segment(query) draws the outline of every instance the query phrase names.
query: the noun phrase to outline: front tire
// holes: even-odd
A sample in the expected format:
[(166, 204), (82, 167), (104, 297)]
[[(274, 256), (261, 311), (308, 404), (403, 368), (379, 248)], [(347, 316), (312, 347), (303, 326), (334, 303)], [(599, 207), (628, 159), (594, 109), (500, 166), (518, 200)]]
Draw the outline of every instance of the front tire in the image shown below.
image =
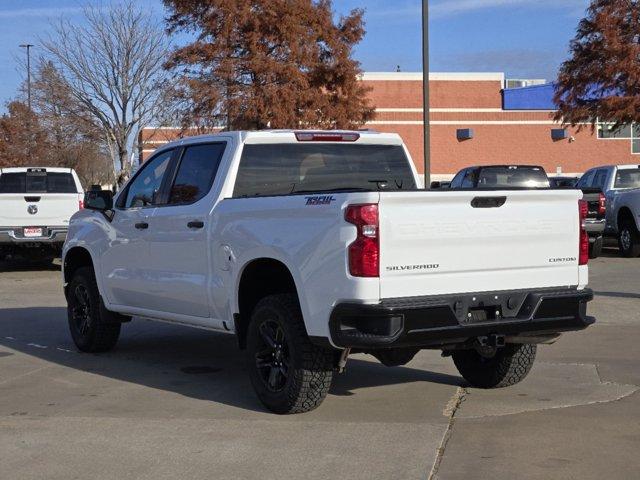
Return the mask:
[(305, 329), (297, 297), (291, 294), (280, 294), (264, 297), (257, 305), (252, 314), (247, 334), (247, 359), (251, 382), (258, 397), (265, 407), (278, 414), (287, 414), (307, 412), (317, 408), (325, 398), (331, 385), (335, 352), (328, 348), (323, 348), (311, 343)]
[(640, 256), (640, 235), (633, 221), (626, 220), (621, 226), (619, 231), (618, 240), (620, 252), (623, 257), (630, 258), (634, 258)]
[(75, 344), (80, 351), (94, 353), (110, 351), (117, 343), (121, 329), (121, 325), (117, 315), (107, 310), (104, 306), (98, 290), (93, 269), (89, 267), (83, 267), (76, 270), (67, 288), (68, 320), (71, 335)]
[(453, 361), (461, 375), (474, 387), (489, 389), (507, 387), (518, 383), (526, 377), (532, 368), (536, 354), (537, 346), (532, 344), (508, 344), (504, 347), (497, 349), (493, 357), (482, 356), (476, 349), (454, 351), (452, 355)]

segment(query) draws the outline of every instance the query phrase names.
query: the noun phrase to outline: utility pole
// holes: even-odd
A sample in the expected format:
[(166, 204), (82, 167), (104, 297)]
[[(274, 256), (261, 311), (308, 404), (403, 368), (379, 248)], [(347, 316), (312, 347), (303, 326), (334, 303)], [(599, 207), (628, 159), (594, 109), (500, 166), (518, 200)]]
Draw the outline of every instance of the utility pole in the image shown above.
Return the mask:
[(423, 43), (422, 47), (423, 65), (423, 126), (424, 148), (424, 189), (430, 189), (430, 172), (431, 168), (430, 149), (430, 122), (429, 107), (430, 103), (429, 96), (429, 33), (428, 29), (429, 25), (429, 11), (428, 0), (422, 0), (422, 39)]
[(35, 45), (31, 44), (22, 44), (18, 47), (26, 48), (27, 58), (27, 83), (28, 103), (28, 107), (31, 112), (31, 85), (30, 62), (30, 49)]
[(28, 138), (27, 149), (27, 160), (31, 162), (31, 153), (32, 151), (31, 146), (32, 142), (31, 127), (31, 116), (32, 112), (31, 97), (31, 84), (30, 61), (30, 49), (35, 45), (31, 44), (20, 44), (19, 47), (26, 48), (27, 58), (27, 85), (28, 105), (29, 113), (26, 124)]

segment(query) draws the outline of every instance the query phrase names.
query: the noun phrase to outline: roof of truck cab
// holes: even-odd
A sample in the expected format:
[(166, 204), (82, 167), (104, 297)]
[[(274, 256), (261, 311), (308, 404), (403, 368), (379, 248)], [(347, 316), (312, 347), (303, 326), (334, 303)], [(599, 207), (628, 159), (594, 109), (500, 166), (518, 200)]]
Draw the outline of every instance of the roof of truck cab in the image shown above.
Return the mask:
[(331, 142), (327, 141), (317, 142), (299, 142), (302, 143), (330, 143), (363, 144), (402, 145), (403, 141), (399, 135), (395, 133), (385, 133), (372, 130), (317, 130), (271, 130), (249, 131), (224, 131), (217, 133), (186, 137), (163, 145), (158, 151), (178, 146), (217, 140), (223, 138), (233, 137), (240, 143), (298, 143), (295, 133), (315, 133), (340, 134), (359, 134), (358, 140), (354, 142)]
[(496, 168), (519, 169), (535, 169), (544, 170), (543, 166), (537, 165), (528, 165), (506, 164), (490, 164), (488, 165), (478, 165), (469, 167), (465, 167), (464, 170), (471, 169), (479, 169)]
[(640, 164), (622, 164), (624, 165), (611, 166), (621, 170), (632, 169), (636, 169), (640, 168)]
[(54, 167), (48, 167), (32, 166), (27, 167), (10, 167), (0, 168), (0, 173), (18, 173), (25, 172), (31, 169), (42, 169), (48, 172), (57, 173), (70, 173), (74, 170), (70, 168)]

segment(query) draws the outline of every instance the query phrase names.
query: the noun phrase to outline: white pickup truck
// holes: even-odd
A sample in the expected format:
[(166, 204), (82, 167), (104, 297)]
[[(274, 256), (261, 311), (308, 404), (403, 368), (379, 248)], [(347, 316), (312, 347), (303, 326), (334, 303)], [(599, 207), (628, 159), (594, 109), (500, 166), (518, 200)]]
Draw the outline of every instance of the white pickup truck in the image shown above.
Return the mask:
[(49, 259), (60, 254), (67, 232), (71, 216), (82, 208), (84, 195), (80, 181), (74, 170), (69, 168), (51, 168), (18, 167), (0, 169), (0, 258), (20, 252), (28, 259)]
[(585, 313), (593, 294), (587, 287), (588, 236), (580, 224), (586, 209), (578, 190), (417, 191), (417, 173), (399, 135), (370, 132), (263, 131), (223, 133), (180, 140), (158, 149), (113, 200), (109, 192), (88, 192), (85, 210), (73, 216), (63, 254), (63, 272), (71, 335), (80, 351), (106, 351), (116, 345), (122, 323), (136, 316), (235, 334), (246, 355), (251, 381), (263, 405), (277, 413), (303, 412), (317, 407), (327, 394), (334, 372), (343, 370), (349, 352), (366, 352), (389, 366), (406, 364), (421, 349), (438, 349), (451, 356), (460, 372), (471, 385), (487, 388), (511, 385), (525, 377), (533, 364), (537, 343), (550, 343), (562, 332), (583, 329), (595, 321)]

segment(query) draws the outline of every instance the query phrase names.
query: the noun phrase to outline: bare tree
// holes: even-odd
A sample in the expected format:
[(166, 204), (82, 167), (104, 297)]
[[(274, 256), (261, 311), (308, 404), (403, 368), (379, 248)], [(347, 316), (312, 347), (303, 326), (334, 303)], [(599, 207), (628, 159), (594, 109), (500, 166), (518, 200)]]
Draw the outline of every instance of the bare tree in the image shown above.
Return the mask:
[(42, 41), (43, 46), (74, 100), (89, 114), (100, 128), (115, 164), (118, 183), (122, 184), (128, 177), (132, 167), (130, 157), (141, 125), (151, 122), (163, 107), (162, 96), (167, 87), (167, 77), (162, 65), (169, 51), (169, 41), (160, 23), (148, 11), (144, 11), (132, 0), (127, 0), (107, 7), (85, 6), (84, 11), (85, 20), (78, 24), (62, 19), (52, 25), (53, 33)]

